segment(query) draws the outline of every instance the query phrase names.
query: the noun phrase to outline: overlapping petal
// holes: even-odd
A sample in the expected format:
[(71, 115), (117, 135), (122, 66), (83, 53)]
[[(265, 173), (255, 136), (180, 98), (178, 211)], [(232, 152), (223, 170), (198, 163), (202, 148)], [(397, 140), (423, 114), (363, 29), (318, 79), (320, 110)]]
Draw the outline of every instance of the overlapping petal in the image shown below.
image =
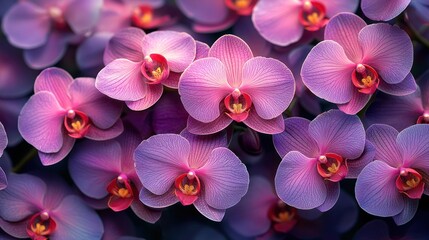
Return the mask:
[(383, 0), (361, 0), (361, 7), (364, 14), (369, 18), (373, 20), (382, 21), (388, 21), (394, 18), (400, 14), (409, 4), (412, 0), (391, 0), (387, 1)]
[(109, 41), (104, 52), (103, 60), (106, 65), (116, 59), (120, 58), (124, 58), (134, 62), (138, 62), (143, 60), (144, 56), (143, 57), (142, 47), (143, 39), (145, 35), (144, 31), (140, 29), (132, 27), (127, 27), (129, 28), (124, 28), (117, 32)]
[(396, 139), (398, 135), (398, 131), (392, 127), (388, 125), (380, 124), (374, 124), (367, 129), (366, 133), (367, 139), (375, 146), (376, 150), (375, 160), (379, 160), (383, 161), (387, 163), (391, 166), (400, 166), (403, 164), (402, 155), (396, 142)]

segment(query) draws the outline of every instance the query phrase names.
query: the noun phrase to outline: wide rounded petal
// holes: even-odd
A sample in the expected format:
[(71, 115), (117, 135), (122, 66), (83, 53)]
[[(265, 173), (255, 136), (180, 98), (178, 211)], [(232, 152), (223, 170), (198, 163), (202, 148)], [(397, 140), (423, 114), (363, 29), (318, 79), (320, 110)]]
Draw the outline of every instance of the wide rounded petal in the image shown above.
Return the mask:
[(6, 188), (8, 183), (7, 178), (7, 176), (4, 170), (0, 167), (0, 190), (2, 190)]
[(142, 49), (144, 56), (148, 56), (151, 54), (159, 54), (165, 57), (168, 63), (170, 70), (174, 72), (182, 72), (192, 63), (195, 58), (196, 54), (196, 44), (194, 39), (188, 34), (183, 32), (169, 31), (156, 31), (151, 33), (144, 36), (142, 44)]
[(116, 59), (120, 58), (124, 58), (134, 62), (138, 62), (143, 60), (142, 44), (145, 32), (138, 28), (128, 27), (129, 28), (124, 28), (117, 32), (109, 41), (104, 52), (103, 60), (105, 65), (109, 64), (111, 62)]
[(253, 57), (252, 51), (247, 44), (240, 38), (233, 35), (224, 35), (217, 40), (212, 46), (209, 51), (208, 56), (217, 58), (224, 64), (226, 71), (227, 81), (231, 87), (236, 88), (240, 86), (242, 82), (243, 67), (246, 62)]
[(90, 1), (73, 1), (73, 3), (68, 6), (64, 14), (64, 17), (67, 22), (74, 33), (78, 34), (84, 34), (92, 29), (97, 23), (99, 19), (103, 2), (103, 0), (94, 0)]
[(412, 74), (410, 72), (402, 81), (396, 84), (390, 84), (383, 81), (381, 81), (379, 86), (378, 87), (379, 90), (388, 94), (398, 96), (403, 96), (408, 95), (414, 93), (417, 89), (417, 85), (415, 80)]
[(318, 157), (319, 151), (317, 143), (309, 133), (308, 129), (310, 121), (306, 119), (297, 117), (292, 117), (284, 120), (285, 129), (282, 133), (273, 135), (273, 140), (274, 146), (277, 152), (282, 158), (288, 153), (292, 151), (298, 151), (304, 155), (308, 157)]
[(275, 134), (283, 132), (285, 128), (282, 115), (280, 115), (274, 118), (270, 119), (264, 119), (260, 117), (259, 116), (255, 111), (254, 109), (251, 109), (248, 116), (246, 120), (243, 121), (247, 126), (258, 132), (266, 134)]
[(39, 150), (48, 153), (50, 153), (59, 151), (63, 144), (63, 132), (62, 130), (65, 111), (58, 103), (54, 95), (49, 92), (43, 91), (37, 93), (31, 97), (21, 110), (21, 114), (18, 118), (18, 129), (25, 140)]
[(226, 148), (221, 147), (213, 150), (209, 156), (206, 164), (197, 170), (197, 174), (203, 182), (204, 186), (204, 199), (210, 207), (221, 209), (226, 209), (231, 207), (238, 203), (242, 197), (246, 194), (249, 183), (249, 174), (247, 171), (246, 167), (234, 153)]
[(331, 110), (321, 114), (312, 121), (309, 125), (309, 133), (318, 144), (321, 154), (330, 153), (335, 153), (343, 157), (343, 158), (352, 159), (358, 158), (363, 152), (365, 144), (365, 131), (362, 123), (358, 117), (354, 115), (349, 115), (337, 110)]
[(402, 155), (404, 162), (404, 167), (411, 167), (421, 169), (429, 172), (429, 138), (427, 137), (429, 133), (429, 125), (425, 124), (418, 124), (407, 128), (400, 132), (397, 137), (396, 141)]
[(368, 94), (366, 94), (360, 93), (356, 88), (351, 91), (353, 92), (352, 97), (350, 101), (346, 103), (337, 105), (339, 109), (345, 113), (350, 115), (354, 115), (356, 114), (364, 108), (371, 98), (372, 95)]
[(337, 182), (326, 181), (325, 184), (327, 191), (327, 196), (323, 204), (316, 208), (320, 211), (323, 212), (324, 212), (328, 211), (332, 209), (339, 199), (340, 193), (340, 184)]
[(134, 155), (136, 170), (136, 172), (143, 185), (151, 192), (157, 195), (161, 195), (167, 192), (174, 183), (175, 179), (181, 174), (185, 173), (189, 170), (188, 165), (188, 161), (190, 150), (190, 145), (188, 141), (179, 135), (173, 134), (162, 134), (153, 136), (148, 139), (143, 141), (137, 148)]
[(398, 131), (392, 127), (388, 125), (380, 124), (374, 124), (369, 127), (366, 132), (367, 139), (373, 144), (376, 150), (375, 160), (379, 160), (383, 161), (387, 163), (391, 166), (401, 166), (403, 162), (402, 161), (402, 156), (397, 145), (396, 140), (398, 133)]
[(215, 24), (220, 22), (224, 20), (228, 15), (229, 11), (224, 2), (223, 1), (203, 0), (196, 1), (190, 0), (178, 0), (177, 5), (182, 12), (188, 17), (197, 22), (205, 24)]
[(224, 64), (218, 59), (209, 57), (207, 58), (199, 59), (190, 65), (183, 73), (179, 82), (179, 93), (181, 96), (181, 100), (187, 112), (194, 118), (199, 121), (207, 123), (215, 120), (221, 114), (219, 110), (219, 105), (226, 96), (234, 90), (228, 85), (226, 70)]
[(332, 40), (338, 43), (343, 47), (346, 54), (348, 58), (357, 63), (361, 60), (362, 56), (362, 50), (358, 41), (358, 35), (361, 29), (365, 27), (366, 25), (365, 21), (358, 16), (352, 13), (341, 13), (331, 18), (325, 28), (324, 35), (324, 40)]
[(147, 92), (147, 88), (144, 77), (141, 72), (141, 62), (135, 62), (125, 59), (120, 58), (113, 61), (106, 66), (97, 74), (95, 86), (102, 93), (112, 98), (117, 99), (123, 101), (135, 101), (140, 99), (144, 97)]
[(293, 207), (301, 209), (312, 209), (321, 206), (325, 201), (327, 197), (327, 190), (323, 178), (318, 174), (316, 166), (317, 160), (313, 158), (308, 158), (301, 153), (296, 151), (292, 151), (287, 154), (286, 155), (281, 162), (277, 170), (275, 177), (275, 188), (278, 195), (285, 203)]
[(70, 137), (64, 137), (63, 142), (63, 144), (61, 148), (58, 152), (48, 153), (43, 152), (39, 151), (38, 155), (42, 164), (42, 165), (47, 166), (55, 164), (62, 160), (69, 154), (73, 147), (75, 142), (75, 139)]
[(370, 163), (363, 169), (356, 182), (355, 193), (357, 201), (360, 207), (367, 212), (373, 215), (384, 217), (393, 216), (400, 213), (404, 207), (404, 197), (398, 190), (395, 183), (399, 172), (399, 170), (390, 166), (385, 162), (376, 160), (376, 161)]
[(8, 139), (3, 125), (0, 121), (0, 158), (3, 154), (3, 152), (5, 148), (6, 148), (8, 143)]
[(136, 216), (145, 221), (150, 223), (154, 223), (158, 221), (160, 219), (162, 211), (151, 209), (146, 206), (140, 202), (136, 200), (133, 200), (133, 202), (130, 207)]
[(252, 16), (252, 20), (258, 32), (268, 41), (276, 45), (285, 46), (298, 41), (302, 36), (304, 29), (299, 20), (299, 16), (301, 9), (302, 3), (298, 1), (268, 0), (261, 0), (255, 5)]
[(205, 200), (204, 198), (198, 198), (193, 204), (198, 211), (204, 216), (213, 221), (217, 222), (221, 222), (225, 214), (225, 209), (217, 209), (210, 206), (208, 204)]
[(173, 186), (164, 193), (160, 195), (157, 195), (151, 192), (145, 188), (143, 187), (140, 192), (139, 197), (140, 201), (147, 206), (154, 208), (164, 208), (172, 205), (178, 202), (179, 202), (179, 200), (175, 194), (175, 190)]
[(295, 89), (295, 83), (293, 74), (286, 65), (276, 59), (260, 57), (256, 57), (249, 60), (244, 64), (243, 69), (242, 85), (241, 85), (240, 90), (250, 95), (253, 104), (258, 115), (264, 119), (271, 119), (280, 115), (287, 109), (294, 95)]
[(89, 207), (78, 196), (70, 195), (65, 197), (59, 207), (52, 211), (53, 217), (57, 223), (55, 231), (50, 235), (53, 239), (65, 240), (72, 239), (101, 239), (104, 230), (102, 222), (100, 218), (94, 210)]
[(358, 38), (363, 51), (364, 56), (362, 62), (375, 68), (382, 80), (390, 84), (396, 84), (402, 81), (410, 72), (413, 62), (413, 47), (409, 36), (405, 31), (396, 26), (392, 26), (386, 23), (379, 23), (366, 26), (360, 32)]
[(152, 106), (161, 98), (163, 91), (163, 85), (161, 84), (156, 84), (150, 85), (150, 83), (147, 87), (147, 91), (144, 97), (141, 99), (134, 101), (126, 101), (126, 105), (132, 110), (136, 111), (140, 111), (145, 110)]
[(44, 44), (47, 40), (51, 25), (49, 16), (46, 10), (30, 2), (20, 2), (12, 6), (6, 14), (3, 19), (2, 27), (11, 44), (20, 48), (29, 49), (38, 47)]
[(85, 137), (92, 140), (101, 141), (112, 139), (118, 136), (124, 131), (124, 127), (121, 119), (118, 119), (110, 128), (104, 129), (99, 128), (93, 125), (93, 126), (89, 128), (88, 132), (86, 133)]
[(310, 52), (304, 62), (301, 71), (301, 76), (304, 83), (309, 89), (312, 92), (317, 96), (333, 103), (344, 103), (349, 102), (352, 97), (354, 88), (351, 79), (355, 64), (348, 59), (342, 46), (331, 40), (325, 40), (314, 47)]
[(224, 129), (230, 125), (233, 121), (230, 117), (225, 114), (222, 113), (220, 116), (211, 122), (207, 123), (201, 122), (195, 119), (190, 116), (188, 118), (187, 124), (187, 128), (191, 133), (199, 135), (207, 135), (216, 133), (223, 130)]
[(394, 18), (400, 14), (409, 4), (412, 0), (388, 0), (390, 1), (382, 0), (361, 0), (361, 7), (364, 14), (369, 18), (373, 20), (380, 21), (388, 21)]
[(348, 172), (346, 178), (356, 179), (364, 167), (368, 164), (373, 161), (376, 153), (376, 149), (375, 147), (370, 141), (366, 140), (364, 150), (362, 154), (359, 158), (355, 159), (348, 159), (347, 162)]
[(34, 92), (36, 93), (42, 91), (46, 91), (50, 92), (54, 95), (58, 102), (63, 108), (67, 108), (71, 105), (69, 93), (68, 92), (69, 86), (73, 81), (72, 76), (66, 71), (60, 68), (53, 67), (49, 68), (43, 70), (37, 77), (34, 84)]
[(413, 218), (416, 213), (418, 209), (419, 201), (419, 199), (408, 199), (404, 200), (404, 208), (400, 214), (393, 216), (393, 218), (396, 224), (399, 225), (403, 225), (407, 223)]

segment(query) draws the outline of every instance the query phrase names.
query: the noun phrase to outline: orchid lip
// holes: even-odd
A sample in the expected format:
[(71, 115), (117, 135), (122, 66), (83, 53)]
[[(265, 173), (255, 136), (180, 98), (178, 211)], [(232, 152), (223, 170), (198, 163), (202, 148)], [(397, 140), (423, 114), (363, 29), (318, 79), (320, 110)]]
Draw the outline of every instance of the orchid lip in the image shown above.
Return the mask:
[(249, 95), (243, 92), (242, 92), (237, 88), (235, 88), (231, 94), (227, 95), (224, 99), (224, 104), (227, 110), (226, 114), (232, 119), (236, 121), (237, 122), (241, 122), (247, 119), (250, 109), (252, 105), (252, 101)]
[(194, 170), (191, 170), (186, 173), (179, 175), (176, 179), (174, 184), (175, 188), (175, 194), (178, 198), (179, 200), (184, 206), (189, 205), (196, 201), (199, 196), (199, 194), (201, 190), (201, 183), (199, 178)]
[(295, 225), (297, 222), (297, 210), (280, 200), (278, 200), (278, 201), (272, 204), (268, 211), (268, 216), (271, 221), (272, 221), (272, 225), (273, 229), (277, 232), (286, 233), (290, 231)]
[(130, 206), (134, 199), (135, 193), (137, 193), (137, 190), (131, 180), (125, 174), (121, 173), (121, 174), (110, 182), (107, 187), (107, 191), (110, 196), (108, 202), (108, 206), (114, 211), (118, 212), (126, 209)]
[(42, 211), (42, 212), (32, 215), (28, 222), (28, 224), (26, 228), (27, 233), (31, 239), (37, 239), (43, 240), (48, 239), (49, 235), (53, 233), (55, 231), (56, 227), (56, 223), (51, 217), (48, 211)]
[(342, 180), (346, 176), (348, 172), (347, 161), (337, 154), (333, 153), (327, 153), (323, 155), (322, 155), (317, 158), (317, 170), (320, 176), (327, 180), (334, 182), (337, 182)]
[(147, 56), (144, 58), (143, 63), (141, 67), (141, 71), (142, 75), (146, 78), (146, 83), (149, 84), (158, 84), (168, 78), (170, 70), (169, 69), (168, 63), (166, 58), (160, 54), (156, 54), (154, 53)]
[(427, 112), (424, 113), (420, 116), (419, 116), (417, 120), (417, 124), (429, 124), (429, 113), (425, 113)]
[(419, 172), (414, 169), (410, 168), (401, 168), (397, 177), (396, 182), (396, 186), (399, 192), (400, 192), (412, 199), (420, 199), (423, 193), (424, 189), (425, 183), (422, 176)]
[(70, 110), (69, 109), (64, 117), (64, 126), (66, 130), (68, 135), (73, 138), (81, 138), (85, 137), (85, 136), (92, 124), (88, 116), (84, 113), (80, 111), (71, 109)]
[(380, 82), (379, 76), (376, 70), (370, 66), (366, 64), (358, 63), (352, 73), (352, 82), (354, 86), (358, 89), (358, 91), (364, 94), (373, 94), (376, 90), (377, 89)]
[(299, 20), (300, 22), (304, 27), (307, 31), (317, 31), (322, 28), (328, 23), (328, 19), (326, 17), (326, 8), (322, 3), (315, 1), (310, 1), (306, 0), (305, 2), (304, 0), (302, 7), (301, 12), (299, 15)]
[(228, 8), (236, 12), (236, 14), (245, 16), (251, 14), (255, 5), (257, 1), (255, 0), (225, 0), (225, 3)]

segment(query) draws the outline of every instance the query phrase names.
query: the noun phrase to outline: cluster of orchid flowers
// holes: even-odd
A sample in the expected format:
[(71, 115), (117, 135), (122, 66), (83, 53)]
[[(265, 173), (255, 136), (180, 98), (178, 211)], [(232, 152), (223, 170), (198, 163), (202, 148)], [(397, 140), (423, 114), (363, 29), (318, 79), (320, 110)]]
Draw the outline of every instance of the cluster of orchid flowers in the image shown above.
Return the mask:
[[(429, 194), (429, 70), (416, 80), (411, 72), (416, 49), (429, 42), (429, 4), (424, 0), (329, 0), (179, 0), (170, 2), (161, 0), (8, 0), (0, 3), (3, 35), (0, 41), (0, 226), (0, 238), (63, 239), (130, 239), (135, 231), (117, 225), (130, 225), (129, 215), (137, 216), (140, 222), (157, 223), (165, 209), (179, 202), (184, 206), (192, 205), (205, 218), (222, 224), (220, 228), (231, 239), (282, 239), (286, 233), (305, 239), (345, 233), (353, 227), (359, 214), (357, 205), (367, 213), (380, 217), (392, 217), (397, 226), (407, 224), (417, 213), (420, 199)], [(194, 239), (224, 239), (223, 233), (195, 223), (190, 227), (206, 230)], [(16, 159), (3, 151), (16, 152), (18, 148), (31, 148), (26, 159)], [(65, 176), (46, 170), (65, 163)], [(340, 184), (350, 184), (345, 179), (356, 179), (349, 192), (341, 190)], [(40, 160), (42, 167), (27, 167), (32, 159)], [(228, 34), (220, 35), (213, 41), (212, 34), (231, 29)], [(392, 19), (403, 19), (399, 26), (393, 24)], [(359, 8), (366, 19), (355, 14)], [(357, 233), (357, 240), (368, 236)]]

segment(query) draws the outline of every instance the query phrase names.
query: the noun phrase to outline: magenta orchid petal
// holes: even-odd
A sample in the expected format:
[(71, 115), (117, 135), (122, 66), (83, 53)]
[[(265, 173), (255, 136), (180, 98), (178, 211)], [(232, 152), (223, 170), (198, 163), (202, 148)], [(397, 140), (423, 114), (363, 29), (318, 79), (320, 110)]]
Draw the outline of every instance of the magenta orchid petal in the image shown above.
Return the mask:
[(354, 87), (351, 80), (351, 75), (356, 65), (348, 59), (343, 47), (337, 43), (331, 40), (327, 40), (318, 44), (311, 50), (303, 64), (301, 72), (301, 76), (304, 83), (309, 89), (312, 92), (319, 97), (325, 99), (330, 102), (337, 103), (346, 103), (350, 101), (353, 95)]
[(259, 116), (255, 111), (254, 109), (250, 109), (249, 115), (247, 119), (243, 121), (247, 126), (258, 132), (268, 134), (275, 134), (283, 132), (285, 128), (282, 114), (272, 119), (264, 119), (260, 117)]
[(70, 152), (74, 145), (76, 139), (68, 137), (64, 137), (63, 144), (61, 148), (58, 152), (48, 153), (43, 152), (39, 151), (38, 155), (41, 161), (42, 165), (47, 166), (57, 163), (66, 157)]
[(375, 147), (370, 141), (366, 140), (364, 150), (362, 154), (359, 158), (355, 159), (348, 159), (347, 162), (348, 172), (346, 178), (350, 178), (354, 179), (358, 177), (363, 168), (367, 165), (372, 161), (373, 161), (376, 153), (376, 149)]
[(73, 80), (72, 76), (69, 73), (62, 69), (54, 67), (48, 68), (42, 71), (37, 77), (34, 84), (34, 92), (36, 93), (42, 91), (46, 91), (50, 92), (54, 95), (58, 102), (63, 108), (67, 108), (71, 106), (70, 97), (69, 99), (68, 89)]
[(392, 127), (387, 125), (381, 124), (374, 124), (367, 129), (366, 134), (368, 140), (373, 144), (376, 149), (375, 160), (381, 160), (387, 163), (391, 166), (402, 166), (402, 156), (397, 146), (396, 139), (398, 135), (398, 131)]
[(169, 31), (157, 31), (148, 34), (144, 36), (142, 44), (142, 50), (145, 57), (150, 56), (150, 54), (159, 54), (163, 56), (167, 59), (168, 65), (170, 70), (174, 72), (182, 72), (192, 63), (195, 58), (196, 54), (196, 44), (194, 39), (188, 34), (183, 32)]
[(285, 129), (282, 133), (273, 135), (273, 142), (277, 152), (282, 158), (290, 151), (299, 151), (304, 155), (308, 157), (318, 157), (319, 151), (317, 143), (309, 133), (308, 128), (310, 121), (304, 118), (292, 117), (284, 120)]
[(298, 1), (268, 0), (260, 0), (255, 6), (253, 11), (252, 18), (255, 27), (262, 36), (268, 41), (276, 45), (285, 46), (298, 41), (303, 36), (304, 28), (299, 21), (299, 16), (302, 5), (302, 3)]
[(62, 33), (56, 32), (51, 32), (48, 37), (47, 42), (43, 45), (39, 47), (31, 49), (24, 50), (24, 59), (28, 66), (34, 69), (42, 69), (46, 67), (51, 66), (58, 62), (64, 55), (66, 51), (67, 43), (70, 36)]
[(406, 7), (410, 4), (411, 0), (388, 0), (390, 1), (384, 0), (361, 0), (361, 7), (364, 14), (369, 18), (373, 20), (380, 21), (388, 21), (394, 18), (404, 11)]
[(178, 89), (178, 86), (180, 78), (182, 74), (181, 73), (171, 72), (170, 71), (168, 78), (162, 81), (162, 85), (163, 85), (170, 88), (174, 89)]
[(364, 108), (371, 98), (371, 96), (373, 95), (360, 93), (357, 89), (353, 89), (352, 92), (352, 97), (350, 101), (346, 103), (342, 104), (338, 104), (338, 108), (342, 111), (347, 114), (353, 115), (356, 114)]
[(93, 125), (93, 126), (89, 128), (87, 133), (86, 133), (85, 137), (89, 139), (100, 141), (106, 140), (114, 138), (118, 136), (123, 132), (124, 128), (123, 124), (121, 120), (117, 120), (114, 125), (109, 128), (105, 129), (101, 129)]
[(44, 91), (34, 94), (24, 106), (18, 119), (18, 129), (25, 140), (39, 150), (47, 153), (51, 153), (59, 151), (63, 144), (63, 134), (60, 130), (62, 127), (64, 119), (65, 110), (61, 108), (54, 95), (49, 92)]
[(178, 135), (172, 134), (165, 134), (161, 135), (155, 135), (144, 141), (138, 146), (135, 152), (134, 157), (136, 165), (136, 172), (143, 185), (154, 194), (161, 195), (167, 192), (171, 187), (178, 176), (188, 171), (188, 165), (187, 161), (190, 153), (190, 144), (186, 139)]
[(323, 3), (326, 8), (326, 14), (328, 17), (332, 17), (337, 14), (343, 12), (355, 12), (359, 5), (359, 0), (318, 0), (318, 2)]
[(3, 19), (2, 27), (11, 44), (18, 47), (28, 49), (39, 47), (43, 45), (47, 40), (51, 25), (49, 16), (46, 10), (30, 2), (21, 2), (14, 4), (5, 15)]
[(196, 61), (185, 70), (182, 75), (179, 82), (179, 93), (181, 96), (181, 100), (187, 112), (194, 118), (199, 121), (207, 123), (215, 120), (221, 114), (219, 110), (219, 105), (226, 95), (227, 95), (234, 90), (228, 85), (226, 69), (223, 63), (219, 59), (208, 57)]
[(359, 62), (362, 58), (362, 50), (359, 44), (358, 39), (358, 35), (361, 29), (365, 27), (366, 25), (365, 21), (356, 15), (351, 13), (344, 13), (335, 16), (329, 20), (329, 24), (325, 27), (324, 36), (324, 40), (332, 40), (338, 43), (343, 47), (346, 54), (348, 58), (354, 62)]
[(156, 195), (151, 192), (145, 188), (142, 188), (140, 192), (139, 197), (140, 201), (147, 206), (154, 208), (164, 208), (172, 205), (178, 202), (180, 202), (179, 201), (174, 192), (175, 191), (174, 187), (172, 187), (169, 189), (164, 193), (160, 195)]
[(367, 165), (362, 171), (356, 182), (355, 192), (357, 201), (360, 207), (367, 212), (373, 215), (384, 217), (393, 216), (399, 214), (404, 208), (404, 197), (398, 190), (395, 183), (399, 170), (388, 165), (386, 162), (375, 160)]
[(198, 198), (193, 204), (198, 211), (203, 215), (209, 219), (213, 221), (219, 222), (222, 221), (223, 218), (225, 214), (226, 209), (217, 209), (210, 206), (208, 204), (205, 200), (204, 198)]
[(198, 169), (206, 164), (213, 149), (220, 147), (227, 147), (228, 145), (226, 133), (225, 131), (206, 136), (202, 135), (196, 135), (189, 132), (188, 129), (184, 129), (180, 134), (180, 135), (188, 140), (191, 146), (189, 159), (188, 160), (189, 167), (194, 169)]
[(197, 2), (190, 0), (178, 0), (177, 5), (182, 12), (188, 17), (197, 22), (200, 22), (206, 24), (216, 24), (220, 22), (226, 18), (229, 12), (228, 9), (223, 1), (201, 0)]
[(149, 84), (147, 87), (147, 91), (145, 96), (141, 99), (134, 101), (126, 101), (126, 105), (131, 109), (135, 111), (139, 111), (144, 110), (152, 106), (161, 98), (163, 91), (163, 85), (161, 84)]
[(134, 62), (123, 58), (114, 60), (106, 66), (97, 74), (95, 86), (102, 93), (112, 98), (117, 99), (123, 101), (135, 101), (143, 98), (147, 92), (147, 85), (143, 76), (140, 69), (141, 69), (142, 62)]
[(243, 69), (242, 83), (240, 90), (250, 95), (257, 114), (264, 119), (271, 119), (280, 115), (286, 110), (293, 98), (295, 90), (295, 84), (294, 77), (288, 67), (279, 61), (271, 58), (256, 57), (249, 60), (244, 64)]
[(393, 219), (397, 225), (403, 225), (409, 222), (415, 215), (417, 211), (419, 203), (419, 200), (417, 199), (410, 199), (406, 201), (404, 201), (404, 207), (402, 211), (397, 215), (393, 216)]
[(64, 14), (65, 19), (73, 31), (78, 34), (84, 34), (89, 31), (94, 27), (95, 27), (99, 19), (103, 2), (103, 0), (95, 0), (91, 1), (73, 1), (67, 8)]
[(198, 173), (204, 183), (204, 198), (208, 205), (214, 208), (221, 209), (226, 209), (231, 207), (238, 203), (242, 197), (246, 194), (249, 182), (249, 175), (245, 166), (233, 152), (226, 148), (215, 148), (209, 155), (208, 159), (204, 166), (198, 169), (197, 175)]
[(288, 205), (301, 209), (312, 209), (321, 206), (325, 201), (327, 197), (327, 190), (323, 178), (318, 174), (316, 166), (317, 160), (313, 158), (308, 158), (301, 153), (296, 151), (291, 151), (284, 157), (279, 166), (275, 178), (275, 188), (278, 196)]
[[(28, 221), (27, 219), (17, 222), (10, 222), (6, 221), (1, 218), (0, 219), (0, 228), (5, 232), (11, 236), (17, 238), (28, 238), (28, 234), (26, 230), (26, 226), (28, 225)], [(15, 240), (12, 238), (5, 238), (5, 240)], [(0, 235), (0, 237), (7, 237), (5, 236), (4, 236)]]
[(384, 23), (380, 23), (367, 26), (360, 31), (358, 38), (363, 51), (363, 62), (375, 68), (382, 80), (390, 84), (396, 84), (402, 81), (410, 72), (413, 61), (413, 47), (410, 38), (407, 33), (398, 27)]
[(103, 60), (105, 65), (109, 64), (111, 62), (116, 59), (120, 58), (124, 58), (134, 62), (139, 62), (143, 60), (144, 56), (141, 48), (143, 39), (146, 33), (139, 28), (129, 27), (128, 28), (124, 28), (119, 31), (110, 39), (106, 48), (104, 54)]
[(236, 88), (242, 84), (242, 80), (243, 68), (246, 62), (253, 57), (252, 51), (247, 44), (241, 39), (233, 35), (224, 35), (217, 40), (212, 46), (209, 51), (208, 57), (214, 57), (220, 60), (223, 64), (225, 68), (226, 72), (227, 81), (231, 87)]
[(210, 48), (206, 43), (198, 41), (194, 41), (196, 42), (196, 53), (195, 60), (207, 57), (209, 52)]
[(344, 158), (351, 159), (358, 158), (363, 152), (365, 144), (365, 131), (363, 125), (358, 117), (354, 115), (349, 115), (337, 110), (331, 110), (321, 114), (310, 123), (308, 129), (309, 133), (318, 144), (319, 148), (321, 154), (330, 153), (336, 153)]
[(404, 160), (404, 167), (411, 167), (423, 170), (427, 172), (429, 171), (429, 140), (427, 136), (429, 132), (429, 125), (425, 124), (418, 124), (407, 128), (400, 132), (397, 136), (396, 142), (398, 146), (402, 156)]
[(157, 211), (149, 208), (140, 202), (138, 201), (133, 201), (133, 202), (130, 207), (131, 207), (132, 211), (141, 219), (142, 219), (147, 222), (151, 223), (155, 223), (156, 222), (160, 219), (161, 215), (161, 211)]
[(0, 202), (2, 206), (9, 206), (0, 208), (0, 215), (2, 219), (13, 222), (20, 221), (27, 217), (40, 208), (44, 204), (42, 203), (44, 194), (46, 191), (46, 184), (40, 179), (36, 177), (26, 174), (17, 175), (11, 174), (7, 177), (9, 178), (8, 187), (4, 190), (0, 191)]
[(409, 73), (405, 78), (404, 80), (396, 84), (390, 84), (383, 81), (381, 81), (379, 86), (378, 87), (379, 90), (388, 94), (398, 96), (403, 96), (408, 95), (416, 91), (417, 89), (416, 81), (411, 73)]
[(201, 122), (189, 116), (187, 123), (187, 128), (191, 133), (199, 135), (207, 135), (216, 133), (224, 129), (229, 126), (232, 122), (233, 120), (225, 114), (222, 113), (220, 116), (211, 122), (207, 123)]
[(57, 224), (55, 231), (51, 235), (52, 238), (61, 240), (74, 239), (101, 239), (103, 232), (103, 225), (101, 220), (95, 211), (90, 208), (78, 197), (73, 195), (69, 195), (63, 199), (62, 203), (56, 209), (52, 211), (52, 214), (56, 216), (55, 220)]
[(320, 211), (323, 212), (324, 212), (328, 211), (334, 207), (338, 200), (340, 195), (340, 184), (337, 182), (326, 181), (325, 184), (327, 191), (327, 196), (323, 204), (316, 208)]
[(70, 155), (69, 168), (70, 175), (77, 186), (84, 194), (92, 198), (100, 199), (108, 195), (107, 188), (108, 184), (121, 173), (121, 148), (118, 142), (112, 140), (102, 142), (86, 141), (76, 146), (76, 150)]

